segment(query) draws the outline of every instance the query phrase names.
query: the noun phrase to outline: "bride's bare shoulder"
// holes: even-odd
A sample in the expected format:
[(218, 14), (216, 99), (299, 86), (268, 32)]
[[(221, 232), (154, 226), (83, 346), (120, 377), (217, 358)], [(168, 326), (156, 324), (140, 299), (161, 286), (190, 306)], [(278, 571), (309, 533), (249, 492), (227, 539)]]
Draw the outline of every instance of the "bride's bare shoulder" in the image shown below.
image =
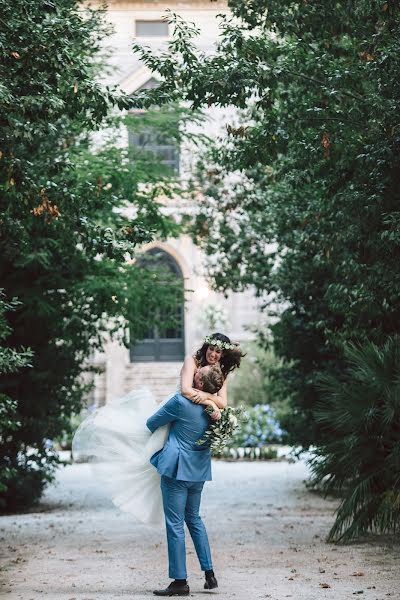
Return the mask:
[(197, 366), (197, 362), (196, 358), (192, 355), (186, 355), (184, 361), (184, 365), (193, 366)]

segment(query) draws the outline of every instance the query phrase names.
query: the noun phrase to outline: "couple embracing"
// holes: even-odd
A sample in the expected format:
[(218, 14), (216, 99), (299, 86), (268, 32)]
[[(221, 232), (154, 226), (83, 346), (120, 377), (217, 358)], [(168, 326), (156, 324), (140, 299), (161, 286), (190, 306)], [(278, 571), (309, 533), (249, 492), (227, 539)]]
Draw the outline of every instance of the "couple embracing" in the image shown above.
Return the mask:
[[(168, 545), (169, 577), (173, 580), (167, 588), (153, 591), (156, 596), (186, 596), (190, 593), (187, 581), (184, 522), (188, 528), (205, 578), (204, 589), (213, 589), (218, 586), (213, 567), (207, 533), (199, 512), (202, 491), (205, 481), (211, 480), (211, 453), (208, 444), (196, 444), (208, 428), (211, 420), (218, 420), (221, 415), (220, 411), (227, 406), (227, 377), (240, 363), (243, 354), (237, 344), (233, 344), (227, 336), (217, 333), (206, 337), (202, 347), (192, 356), (185, 357), (177, 390), (173, 397), (162, 403), (156, 412), (149, 418), (151, 394), (146, 388), (134, 392), (116, 402), (101, 408), (81, 425), (75, 435), (73, 447), (76, 453), (86, 454), (96, 462), (97, 473), (107, 482), (113, 502), (123, 510), (134, 515), (144, 523), (159, 526), (162, 516), (165, 521)], [(208, 405), (214, 409), (211, 415), (203, 408)]]

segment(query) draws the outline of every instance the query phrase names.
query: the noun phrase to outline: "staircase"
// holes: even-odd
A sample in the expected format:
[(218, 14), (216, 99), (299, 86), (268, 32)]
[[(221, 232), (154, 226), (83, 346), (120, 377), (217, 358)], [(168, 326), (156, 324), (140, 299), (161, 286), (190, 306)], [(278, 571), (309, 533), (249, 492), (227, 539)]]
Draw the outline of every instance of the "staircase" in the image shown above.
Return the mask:
[(153, 393), (157, 401), (160, 402), (166, 398), (173, 396), (176, 391), (182, 362), (136, 362), (129, 365), (126, 370), (124, 386), (125, 386), (124, 392), (126, 393), (130, 391), (144, 386), (149, 388)]

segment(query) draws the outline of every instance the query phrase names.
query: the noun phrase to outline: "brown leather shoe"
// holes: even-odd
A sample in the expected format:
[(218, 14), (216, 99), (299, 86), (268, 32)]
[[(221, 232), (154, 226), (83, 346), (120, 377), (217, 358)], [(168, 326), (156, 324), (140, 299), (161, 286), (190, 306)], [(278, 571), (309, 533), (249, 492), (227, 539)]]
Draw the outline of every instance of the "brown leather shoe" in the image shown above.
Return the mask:
[(190, 589), (188, 584), (183, 585), (179, 585), (174, 582), (170, 582), (172, 583), (165, 589), (161, 590), (153, 590), (153, 594), (157, 596), (188, 596), (190, 593)]

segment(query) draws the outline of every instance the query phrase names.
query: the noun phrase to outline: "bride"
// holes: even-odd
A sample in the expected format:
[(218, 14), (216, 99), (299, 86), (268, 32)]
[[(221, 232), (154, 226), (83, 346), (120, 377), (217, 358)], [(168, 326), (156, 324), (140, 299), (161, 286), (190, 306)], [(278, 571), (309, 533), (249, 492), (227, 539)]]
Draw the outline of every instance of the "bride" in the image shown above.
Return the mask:
[[(146, 426), (146, 421), (159, 407), (149, 389), (142, 387), (98, 409), (84, 420), (75, 433), (72, 444), (73, 459), (85, 459), (91, 462), (95, 475), (116, 506), (149, 525), (160, 526), (164, 520), (160, 487), (160, 475), (150, 463), (151, 456), (163, 447), (169, 432), (169, 425), (162, 426), (152, 434)], [(220, 418), (220, 410), (227, 406), (227, 378), (230, 372), (239, 366), (243, 355), (238, 344), (232, 343), (228, 337), (219, 332), (206, 337), (202, 346), (194, 355), (185, 358), (181, 371), (177, 391), (194, 403), (212, 406), (214, 410), (210, 418), (216, 420)]]

